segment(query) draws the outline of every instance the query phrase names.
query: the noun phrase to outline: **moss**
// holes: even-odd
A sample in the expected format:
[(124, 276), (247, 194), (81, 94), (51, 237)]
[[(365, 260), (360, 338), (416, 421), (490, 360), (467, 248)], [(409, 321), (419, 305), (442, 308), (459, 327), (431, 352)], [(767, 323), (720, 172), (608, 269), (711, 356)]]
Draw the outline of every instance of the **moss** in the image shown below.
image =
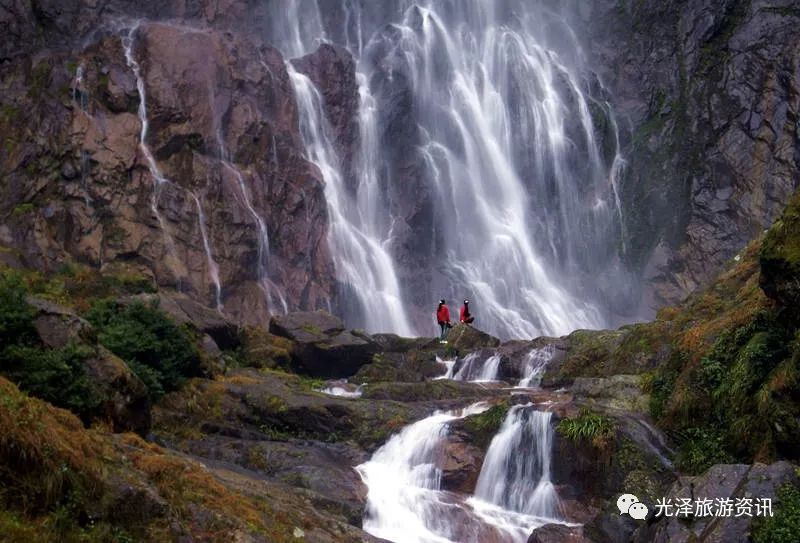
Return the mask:
[(28, 202), (19, 204), (13, 208), (12, 213), (14, 216), (18, 216), (25, 215), (34, 211), (35, 207), (33, 203)]
[(51, 83), (52, 67), (47, 60), (38, 64), (32, 69), (28, 86), (28, 96), (35, 99), (39, 99), (47, 89)]
[(773, 516), (767, 517), (759, 517), (753, 521), (752, 538), (754, 543), (794, 543), (800, 533), (800, 488), (793, 484), (787, 483), (779, 487)]
[(488, 410), (478, 414), (467, 417), (463, 419), (463, 428), (472, 435), (474, 445), (485, 450), (489, 445), (492, 439), (497, 433), (506, 417), (510, 407), (508, 401), (505, 400), (494, 405)]

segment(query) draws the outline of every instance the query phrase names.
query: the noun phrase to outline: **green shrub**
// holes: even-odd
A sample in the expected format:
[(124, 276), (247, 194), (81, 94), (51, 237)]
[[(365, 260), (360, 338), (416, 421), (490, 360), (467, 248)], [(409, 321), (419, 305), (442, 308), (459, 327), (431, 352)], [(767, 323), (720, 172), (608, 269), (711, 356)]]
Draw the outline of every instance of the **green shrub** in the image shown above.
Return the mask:
[(0, 368), (5, 376), (15, 382), (21, 389), (54, 405), (72, 410), (86, 421), (90, 413), (99, 405), (100, 399), (86, 374), (84, 361), (94, 353), (90, 346), (70, 344), (60, 349), (47, 349), (35, 346), (11, 345), (5, 348), (0, 356)]
[(0, 274), (0, 352), (0, 373), (15, 382), (23, 390), (57, 406), (69, 409), (86, 419), (88, 415), (100, 402), (85, 372), (85, 360), (94, 353), (90, 347), (72, 344), (60, 349), (48, 349), (40, 345), (37, 335), (33, 326), (34, 311), (25, 300), (26, 290), (20, 275), (10, 272)]
[(4, 346), (22, 341), (31, 341), (34, 335), (32, 320), (34, 316), (34, 311), (26, 301), (26, 290), (21, 276), (12, 272), (0, 273), (0, 341)]
[(177, 326), (154, 304), (149, 305), (139, 302), (123, 305), (111, 300), (103, 300), (94, 303), (87, 315), (87, 319), (96, 327), (99, 342), (125, 361), (147, 386), (151, 396), (156, 399), (165, 393), (176, 389), (181, 386), (187, 377), (198, 375), (200, 371), (200, 356), (189, 333), (184, 329)]
[(731, 463), (735, 460), (731, 454), (727, 452), (724, 433), (708, 428), (689, 428), (678, 433), (675, 438), (679, 443), (679, 449), (675, 459), (675, 466), (682, 471), (693, 475), (702, 473), (714, 464)]
[(773, 517), (759, 517), (754, 522), (752, 537), (754, 543), (795, 543), (800, 533), (800, 488), (788, 482), (780, 487), (777, 494), (777, 501)]
[(560, 421), (557, 430), (560, 434), (566, 438), (576, 442), (585, 441), (590, 443), (597, 448), (603, 449), (607, 447), (614, 436), (616, 431), (616, 426), (613, 420), (605, 416), (590, 410), (584, 407), (576, 418), (565, 418)]

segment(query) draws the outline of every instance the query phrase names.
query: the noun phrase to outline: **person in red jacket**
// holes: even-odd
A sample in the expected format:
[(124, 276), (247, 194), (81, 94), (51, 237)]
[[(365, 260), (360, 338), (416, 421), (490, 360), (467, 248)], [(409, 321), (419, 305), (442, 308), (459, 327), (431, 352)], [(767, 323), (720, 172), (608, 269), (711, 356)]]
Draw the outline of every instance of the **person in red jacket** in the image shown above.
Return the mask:
[(450, 321), (450, 315), (448, 306), (446, 304), (444, 299), (441, 299), (437, 308), (436, 315), (437, 321), (441, 329), (440, 340), (442, 343), (446, 343), (445, 339), (447, 331), (451, 326)]
[(474, 317), (471, 314), (469, 310), (469, 300), (465, 300), (460, 310), (460, 323), (470, 324), (474, 321)]

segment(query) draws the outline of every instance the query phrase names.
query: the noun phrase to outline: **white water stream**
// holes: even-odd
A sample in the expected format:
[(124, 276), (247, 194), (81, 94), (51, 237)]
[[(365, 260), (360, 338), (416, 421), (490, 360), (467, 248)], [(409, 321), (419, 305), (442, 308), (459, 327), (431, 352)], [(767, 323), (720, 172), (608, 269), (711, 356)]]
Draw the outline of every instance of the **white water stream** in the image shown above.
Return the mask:
[[(419, 198), (419, 206), (431, 205), (434, 211), (429, 235), (435, 242), (429, 270), (432, 279), (427, 299), (470, 297), (474, 304), (481, 328), (500, 337), (530, 337), (565, 334), (576, 328), (601, 328), (609, 319), (601, 289), (618, 288), (613, 271), (623, 228), (618, 182), (625, 163), (620, 154), (615, 120), (605, 97), (592, 97), (580, 45), (565, 18), (541, 2), (465, 0), (391, 1), (381, 8), (359, 0), (346, 0), (337, 8), (310, 0), (291, 0), (275, 4), (271, 39), (289, 59), (313, 52), (321, 42), (338, 41), (347, 46), (357, 60), (360, 142), (355, 167), (355, 195), (348, 194), (326, 124), (322, 99), (308, 79), (290, 70), (300, 104), (304, 138), (309, 156), (323, 171), (331, 217), (330, 242), (338, 278), (357, 302), (361, 315), (345, 315), (367, 329), (401, 333), (420, 326), (408, 318), (409, 299), (421, 297), (402, 282), (395, 230), (404, 231), (410, 217), (400, 214), (397, 198)], [(381, 170), (391, 154), (393, 108), (407, 97), (411, 104), (402, 113), (416, 124), (415, 173), (425, 186), (420, 195), (403, 195), (396, 172)], [(329, 28), (320, 8), (329, 14), (339, 12), (342, 28)], [(597, 118), (614, 133), (598, 134)], [(586, 281), (612, 269), (604, 280)], [(421, 239), (404, 242), (425, 247)]]
[(480, 543), (486, 541), (524, 543), (534, 528), (549, 522), (563, 522), (558, 515), (558, 499), (550, 479), (550, 460), (552, 437), (550, 414), (534, 411), (528, 406), (512, 406), (499, 432), (489, 447), (474, 496), (468, 497), (441, 490), (444, 444), (450, 421), (480, 413), (489, 407), (485, 404), (475, 404), (461, 411), (437, 413), (405, 428), (394, 436), (365, 463), (356, 468), (368, 487), (367, 510), (363, 526), (364, 530), (376, 536), (398, 543)]

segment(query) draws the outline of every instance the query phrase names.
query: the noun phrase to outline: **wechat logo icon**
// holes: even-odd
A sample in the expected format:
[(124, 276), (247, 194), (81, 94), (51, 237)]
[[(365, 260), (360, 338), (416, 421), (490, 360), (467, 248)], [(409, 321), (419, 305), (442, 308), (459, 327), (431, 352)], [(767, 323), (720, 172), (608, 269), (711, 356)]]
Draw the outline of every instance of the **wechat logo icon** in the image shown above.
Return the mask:
[(631, 517), (638, 520), (644, 520), (648, 514), (648, 510), (647, 506), (640, 502), (636, 496), (632, 494), (622, 494), (617, 501), (617, 506), (620, 511), (620, 515), (627, 514)]

